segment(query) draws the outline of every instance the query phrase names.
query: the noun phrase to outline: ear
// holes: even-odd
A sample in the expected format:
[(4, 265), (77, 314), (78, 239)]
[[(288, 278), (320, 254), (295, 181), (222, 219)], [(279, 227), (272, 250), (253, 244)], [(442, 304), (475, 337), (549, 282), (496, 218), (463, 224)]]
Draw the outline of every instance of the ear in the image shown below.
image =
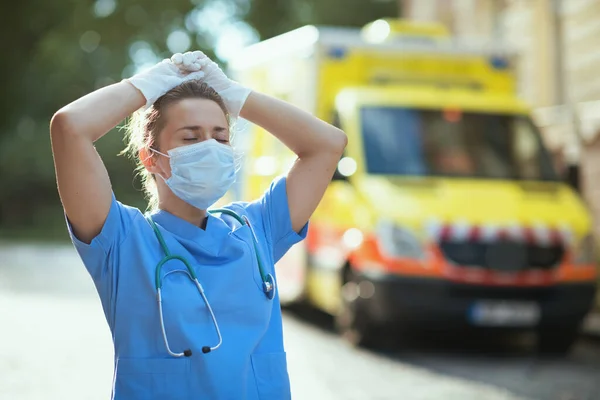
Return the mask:
[(148, 149), (144, 147), (144, 148), (140, 149), (138, 153), (138, 157), (139, 157), (142, 163), (147, 170), (152, 173), (155, 173), (156, 167), (156, 163), (154, 157), (154, 153), (149, 151)]

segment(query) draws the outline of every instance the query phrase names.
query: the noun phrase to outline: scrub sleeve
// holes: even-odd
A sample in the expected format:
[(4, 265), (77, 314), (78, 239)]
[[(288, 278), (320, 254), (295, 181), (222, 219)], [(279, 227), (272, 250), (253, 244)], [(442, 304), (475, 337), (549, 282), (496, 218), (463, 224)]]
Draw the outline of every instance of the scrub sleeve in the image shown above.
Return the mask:
[(287, 194), (286, 176), (282, 176), (274, 180), (265, 194), (256, 202), (250, 203), (247, 210), (250, 214), (258, 212), (263, 222), (265, 236), (269, 242), (269, 246), (272, 250), (273, 263), (276, 263), (292, 246), (305, 238), (308, 230), (308, 222), (299, 232), (295, 232), (292, 227)]
[(141, 216), (140, 212), (135, 208), (124, 205), (117, 201), (113, 192), (109, 213), (100, 232), (89, 244), (83, 242), (76, 237), (71, 224), (66, 215), (65, 216), (69, 235), (85, 267), (92, 278), (102, 304), (104, 312), (111, 330), (114, 326), (115, 289), (117, 285), (119, 270), (119, 246), (126, 239), (136, 217)]

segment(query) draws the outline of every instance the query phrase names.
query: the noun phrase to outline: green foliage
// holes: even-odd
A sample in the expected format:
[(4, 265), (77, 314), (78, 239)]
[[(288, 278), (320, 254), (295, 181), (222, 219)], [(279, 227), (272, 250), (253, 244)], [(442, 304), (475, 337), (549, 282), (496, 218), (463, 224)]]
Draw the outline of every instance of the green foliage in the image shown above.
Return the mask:
[[(0, 49), (2, 56), (0, 67), (3, 95), (0, 99), (0, 238), (14, 235), (15, 231), (46, 231), (50, 235), (64, 231), (64, 219), (57, 194), (48, 128), (51, 117), (59, 108), (99, 87), (116, 82), (133, 73), (130, 51), (133, 43), (143, 41), (159, 59), (169, 55), (166, 38), (175, 29), (187, 31), (192, 39), (192, 47), (201, 49), (214, 58), (211, 46), (215, 42), (207, 28), (190, 22), (193, 16), (215, 2), (234, 10), (230, 18), (244, 20), (254, 27), (263, 39), (276, 35), (305, 24), (348, 25), (359, 26), (377, 18), (397, 15), (396, 1), (341, 0), (171, 0), (167, 2), (155, 0), (100, 0), (90, 1), (68, 0), (29, 0), (0, 3)], [(114, 130), (99, 141), (97, 147), (109, 172), (116, 195), (123, 202), (145, 209), (139, 183), (133, 174), (133, 164), (124, 157), (116, 156), (123, 147), (121, 132)]]
[(379, 18), (398, 16), (398, 0), (392, 0), (256, 0), (252, 0), (252, 6), (245, 18), (260, 34), (262, 39), (266, 39), (295, 28), (308, 24), (338, 26), (351, 26), (360, 27)]
[[(4, 96), (0, 97), (0, 219), (1, 235), (18, 228), (45, 224), (44, 212), (58, 213), (63, 220), (56, 188), (48, 128), (51, 117), (60, 107), (97, 88), (120, 80), (132, 72), (126, 68), (130, 63), (129, 45), (137, 40), (144, 40), (158, 56), (167, 56), (166, 38), (173, 29), (184, 28), (184, 17), (197, 6), (186, 0), (172, 0), (167, 3), (156, 1), (122, 0), (117, 3), (113, 13), (103, 18), (98, 18), (94, 13), (94, 3), (69, 0), (53, 1), (31, 0), (24, 2), (4, 2), (0, 4), (0, 15), (7, 17), (0, 26), (2, 33), (0, 44), (3, 56), (0, 71), (3, 81)], [(98, 142), (97, 147), (111, 175), (114, 189), (121, 199), (143, 207), (144, 203), (133, 175), (133, 166), (128, 160), (116, 155), (124, 147), (119, 132), (108, 134)], [(209, 55), (210, 49), (203, 48)]]

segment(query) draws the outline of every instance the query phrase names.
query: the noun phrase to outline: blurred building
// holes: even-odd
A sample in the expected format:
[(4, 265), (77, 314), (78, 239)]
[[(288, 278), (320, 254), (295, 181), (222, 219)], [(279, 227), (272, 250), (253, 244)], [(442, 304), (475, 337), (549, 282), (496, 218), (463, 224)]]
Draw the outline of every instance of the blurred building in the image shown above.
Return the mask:
[(600, 239), (600, 179), (593, 179), (600, 174), (600, 66), (600, 0), (399, 0), (405, 17), (414, 20), (434, 20), (444, 22), (459, 39), (474, 40), (484, 45), (509, 47), (516, 52), (515, 68), (518, 75), (520, 96), (530, 103), (535, 109), (534, 117), (555, 157), (558, 167), (579, 164), (581, 172), (581, 189), (595, 217), (595, 233)]

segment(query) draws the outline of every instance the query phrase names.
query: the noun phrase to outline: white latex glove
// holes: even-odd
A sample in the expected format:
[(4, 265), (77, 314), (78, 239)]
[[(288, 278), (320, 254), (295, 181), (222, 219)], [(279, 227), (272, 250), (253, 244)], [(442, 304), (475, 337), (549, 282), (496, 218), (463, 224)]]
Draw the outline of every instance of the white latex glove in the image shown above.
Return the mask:
[(183, 54), (181, 53), (176, 53), (171, 57), (171, 61), (176, 65), (183, 71), (192, 72), (199, 71), (202, 66), (200, 59), (203, 54), (199, 50), (194, 52), (187, 52)]
[(188, 80), (195, 79), (201, 79), (205, 76), (205, 72), (197, 70), (194, 72), (184, 71), (177, 66), (169, 59), (165, 59), (147, 70), (141, 72), (126, 80), (139, 90), (140, 90), (146, 99), (146, 103), (144, 110), (148, 109), (156, 100), (171, 89)]
[(252, 90), (228, 78), (215, 62), (214, 62), (201, 51), (195, 51), (193, 52), (187, 52), (183, 54), (175, 54), (171, 60), (183, 71), (198, 71), (197, 67), (206, 74), (202, 80), (214, 89), (221, 96), (225, 103), (232, 118), (237, 118), (247, 98)]

